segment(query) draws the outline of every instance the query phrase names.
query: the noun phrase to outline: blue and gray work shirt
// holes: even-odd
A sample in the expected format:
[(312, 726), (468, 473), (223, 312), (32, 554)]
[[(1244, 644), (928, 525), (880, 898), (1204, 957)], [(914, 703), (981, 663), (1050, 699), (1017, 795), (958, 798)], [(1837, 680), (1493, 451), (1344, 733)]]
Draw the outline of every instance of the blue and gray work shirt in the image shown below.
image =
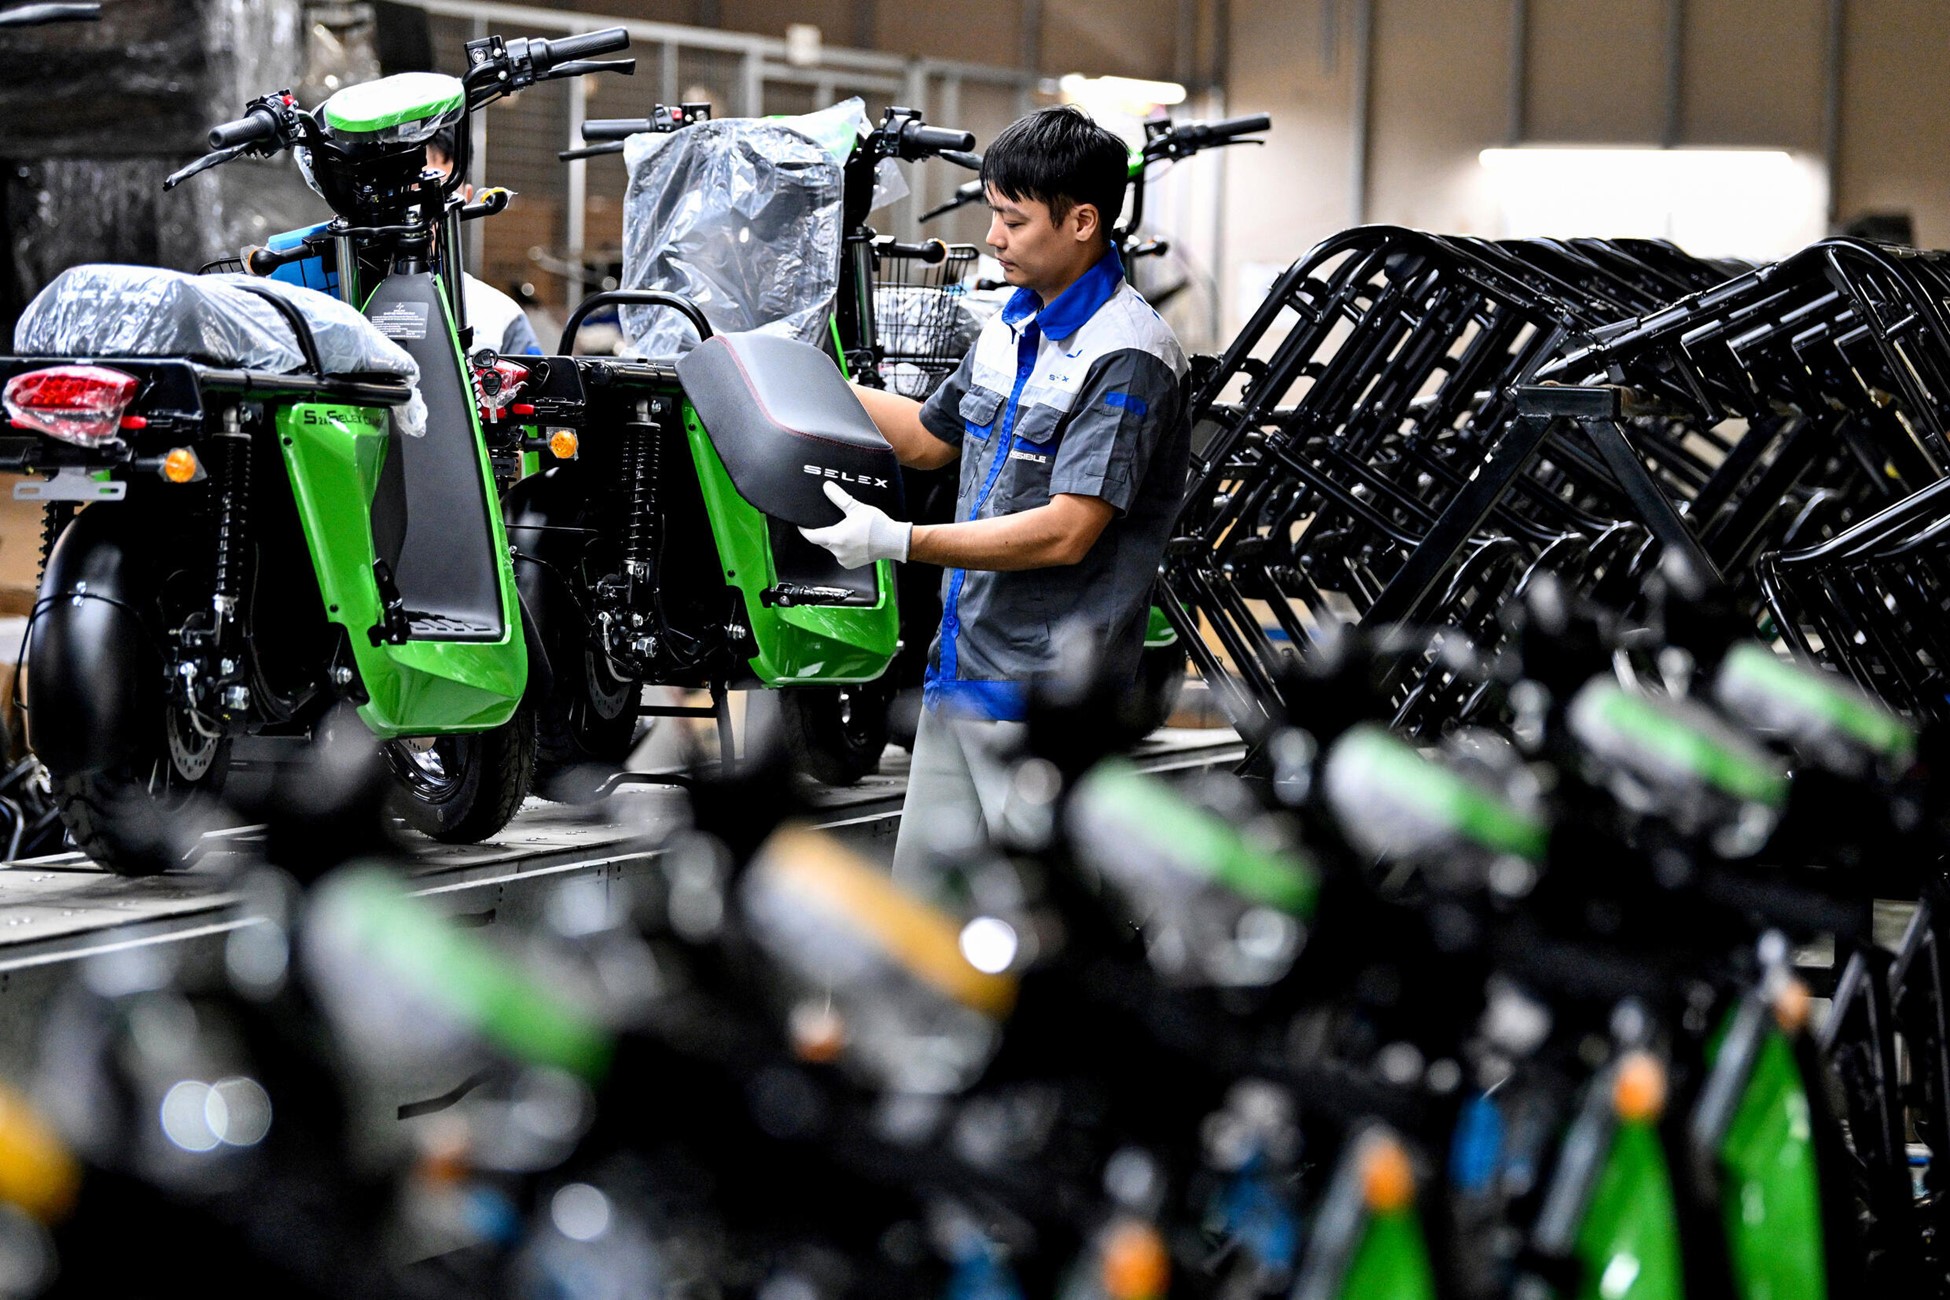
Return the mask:
[(1157, 571), (1189, 470), (1189, 433), (1179, 412), (1186, 359), (1170, 328), (1124, 279), (1121, 260), (1114, 249), (1046, 306), (1024, 288), (986, 326), (960, 367), (925, 403), (920, 420), (931, 433), (961, 449), (957, 520), (996, 518), (1046, 505), (1054, 494), (1090, 496), (1107, 500), (1116, 513), (1088, 554), (1077, 565), (1008, 572), (949, 569), (943, 574), (943, 621), (931, 652), (925, 695), (928, 707), (983, 718), (1014, 721), (1024, 715), (1024, 682), (1052, 665), (1056, 630), (1080, 621), (1099, 637), (1106, 671), (1123, 680), (1135, 679)]

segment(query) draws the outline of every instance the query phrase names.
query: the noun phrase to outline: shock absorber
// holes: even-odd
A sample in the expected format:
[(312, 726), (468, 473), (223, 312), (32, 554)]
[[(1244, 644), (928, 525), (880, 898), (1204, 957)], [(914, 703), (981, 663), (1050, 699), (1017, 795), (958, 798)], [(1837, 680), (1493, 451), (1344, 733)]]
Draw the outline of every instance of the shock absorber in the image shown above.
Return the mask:
[(233, 620), (242, 589), (248, 560), (252, 458), (251, 440), (235, 409), (226, 413), (224, 431), (212, 441), (217, 463), (212, 477), (215, 538), (213, 605), (221, 626)]
[(43, 518), (36, 581), (37, 592), (45, 577), (46, 569), (52, 550), (60, 535), (75, 514), (77, 506), (71, 501), (47, 501), (43, 507)]
[(638, 593), (650, 583), (661, 534), (659, 491), (663, 413), (667, 407), (663, 399), (648, 399), (638, 404), (638, 419), (625, 426), (625, 480), (628, 484), (629, 504), (624, 539), (624, 564), (630, 590), (631, 609), (639, 609)]

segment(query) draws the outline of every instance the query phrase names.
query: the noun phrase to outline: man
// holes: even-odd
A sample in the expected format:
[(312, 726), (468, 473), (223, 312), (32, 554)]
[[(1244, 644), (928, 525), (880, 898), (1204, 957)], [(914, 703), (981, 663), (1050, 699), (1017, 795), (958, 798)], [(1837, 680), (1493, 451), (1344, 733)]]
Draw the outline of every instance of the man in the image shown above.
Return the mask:
[(961, 458), (956, 522), (934, 526), (902, 523), (826, 484), (844, 520), (805, 534), (852, 568), (883, 558), (944, 566), (944, 617), (933, 647), (894, 868), (897, 878), (920, 881), (928, 869), (928, 839), (944, 845), (980, 834), (988, 756), (1023, 718), (1025, 683), (1052, 664), (1058, 630), (1084, 626), (1098, 639), (1105, 671), (1135, 680), (1154, 580), (1189, 468), (1189, 433), (1180, 418), (1180, 383), (1187, 365), (1172, 331), (1127, 282), (1110, 234), (1125, 194), (1128, 152), (1122, 141), (1071, 106), (1034, 113), (1003, 130), (984, 155), (982, 178), (993, 219), (986, 239), (1016, 292), (951, 377), (923, 404), (884, 391), (857, 389), (861, 401), (904, 465), (927, 469)]
[[(474, 329), (474, 348), (488, 348), (502, 355), (543, 355), (543, 350), (525, 313), (513, 298), (468, 274), (463, 279), (464, 304), (468, 324)], [(453, 128), (442, 128), (427, 142), (427, 169), (448, 177), (453, 171), (455, 146)], [(471, 198), (471, 186), (462, 185), (462, 198)]]

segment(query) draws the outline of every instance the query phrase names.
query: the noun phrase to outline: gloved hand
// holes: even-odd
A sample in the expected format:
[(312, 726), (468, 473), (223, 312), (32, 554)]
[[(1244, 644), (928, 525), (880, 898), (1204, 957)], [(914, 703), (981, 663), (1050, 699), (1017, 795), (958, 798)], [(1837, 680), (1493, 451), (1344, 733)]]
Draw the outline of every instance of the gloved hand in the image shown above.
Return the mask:
[(858, 568), (882, 559), (907, 561), (913, 524), (894, 520), (877, 507), (858, 501), (832, 481), (822, 484), (826, 497), (842, 510), (844, 517), (839, 523), (825, 528), (799, 530), (806, 539), (832, 552), (841, 565), (849, 569)]

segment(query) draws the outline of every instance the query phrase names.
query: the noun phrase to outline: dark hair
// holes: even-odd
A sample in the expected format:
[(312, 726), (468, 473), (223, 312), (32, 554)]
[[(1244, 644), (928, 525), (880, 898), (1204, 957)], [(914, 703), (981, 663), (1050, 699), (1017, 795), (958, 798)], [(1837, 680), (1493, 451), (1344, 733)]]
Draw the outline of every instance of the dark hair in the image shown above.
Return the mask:
[(425, 146), (428, 151), (436, 151), (443, 155), (450, 163), (457, 161), (455, 128), (451, 126), (441, 128), (426, 140)]
[(1096, 207), (1106, 238), (1122, 212), (1130, 155), (1124, 142), (1074, 105), (1044, 108), (1014, 122), (995, 137), (983, 155), (982, 182), (1008, 199), (1038, 201), (1047, 205), (1053, 221), (1062, 221), (1075, 205), (1088, 204)]

